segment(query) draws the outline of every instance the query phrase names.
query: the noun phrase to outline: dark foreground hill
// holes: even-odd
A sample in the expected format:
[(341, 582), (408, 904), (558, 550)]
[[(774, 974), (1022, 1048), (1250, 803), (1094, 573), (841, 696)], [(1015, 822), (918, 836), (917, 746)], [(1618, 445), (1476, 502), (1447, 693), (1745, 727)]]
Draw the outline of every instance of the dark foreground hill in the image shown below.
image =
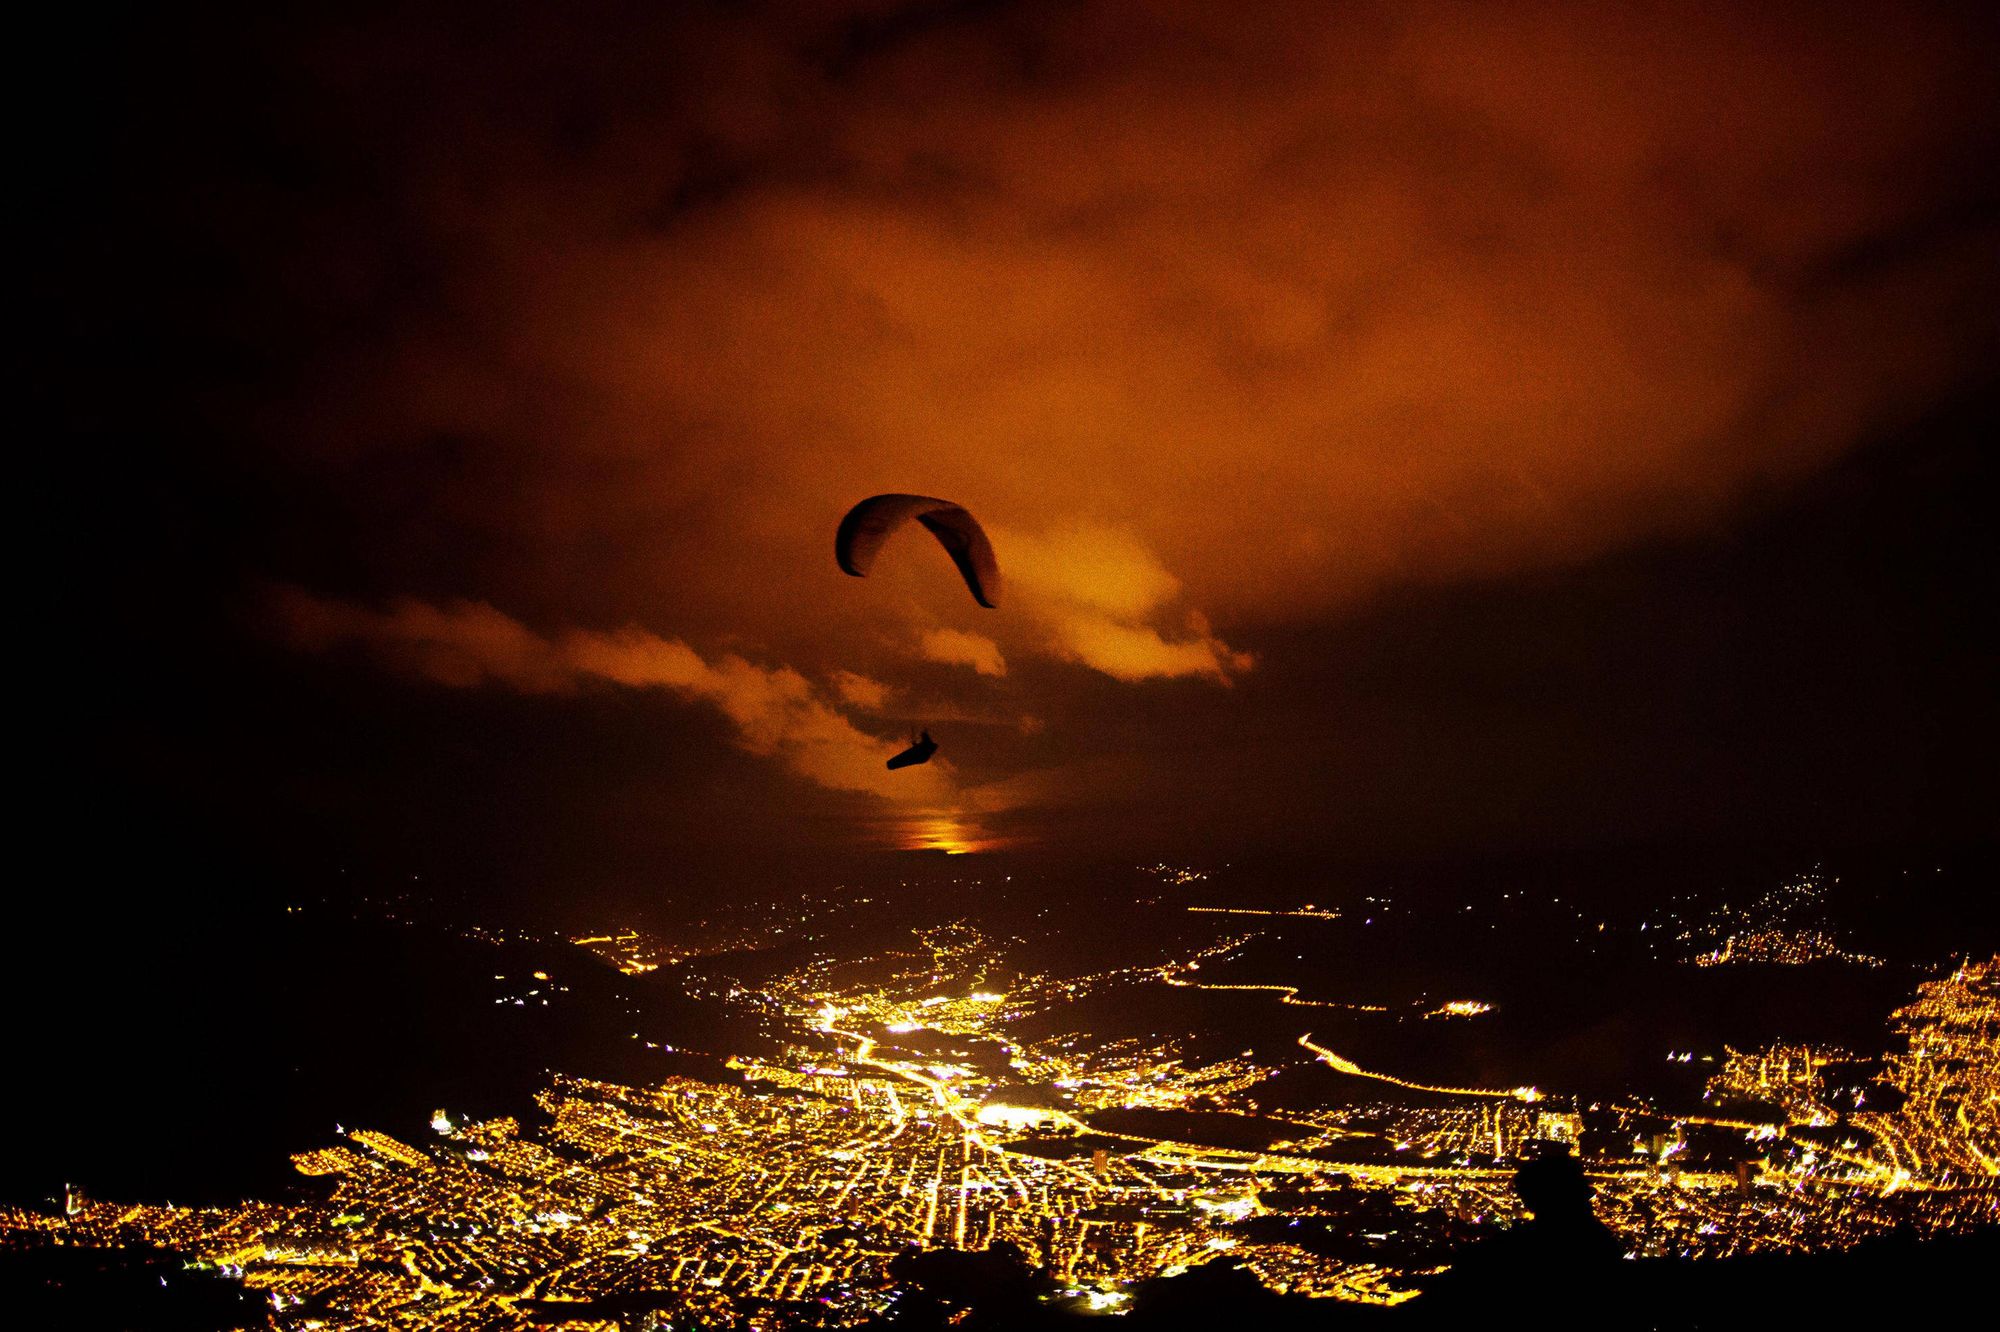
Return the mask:
[[(1516, 1280), (1517, 1273), (1485, 1271), (1464, 1287), (1422, 1296), (1390, 1309), (1275, 1294), (1237, 1264), (1223, 1261), (1141, 1286), (1118, 1325), (1125, 1332), (1160, 1329), (1245, 1327), (1278, 1332), (1355, 1328), (1427, 1330), (1497, 1324), (1530, 1328), (1728, 1329), (1769, 1326), (1875, 1329), (1930, 1326), (1948, 1318), (1952, 1309), (1990, 1308), (1990, 1281), (2000, 1259), (2000, 1232), (1935, 1240), (1883, 1239), (1842, 1252), (1760, 1256), (1700, 1263), (1671, 1260), (1622, 1261), (1601, 1269), (1582, 1268), (1557, 1280)], [(938, 1252), (908, 1262), (912, 1291), (885, 1324), (909, 1328), (1028, 1329), (1104, 1326), (1106, 1320), (1065, 1301), (1005, 1255)]]

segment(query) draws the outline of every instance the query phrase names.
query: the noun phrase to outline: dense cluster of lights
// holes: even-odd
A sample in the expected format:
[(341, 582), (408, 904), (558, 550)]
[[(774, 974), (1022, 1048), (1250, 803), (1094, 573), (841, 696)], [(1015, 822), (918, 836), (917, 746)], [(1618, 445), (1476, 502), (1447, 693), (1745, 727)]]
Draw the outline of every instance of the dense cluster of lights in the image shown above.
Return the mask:
[[(862, 1323), (885, 1312), (895, 1292), (888, 1264), (910, 1248), (1015, 1244), (1086, 1311), (1118, 1313), (1133, 1281), (1184, 1271), (1226, 1253), (1276, 1289), (1382, 1305), (1402, 1301), (1482, 1228), (1514, 1217), (1511, 1172), (1550, 1139), (1574, 1145), (1595, 1182), (1599, 1213), (1632, 1254), (1709, 1256), (1847, 1245), (1896, 1227), (1945, 1232), (2000, 1219), (2000, 957), (1956, 967), (1891, 1017), (1907, 1048), (1874, 1064), (1839, 1050), (1787, 1045), (1724, 1053), (1701, 1115), (1585, 1102), (1531, 1088), (1438, 1087), (1365, 1067), (1304, 1035), (1280, 1054), (1194, 1059), (1171, 1033), (1103, 1039), (1078, 1031), (1023, 1038), (1024, 1022), (1101, 990), (1158, 987), (1272, 991), (1282, 1004), (1382, 1012), (1381, 1007), (1300, 998), (1296, 987), (1201, 981), (1253, 936), (1225, 939), (1183, 958), (1066, 977), (1023, 971), (977, 928), (958, 923), (911, 932), (909, 945), (866, 957), (819, 954), (772, 982), (722, 987), (717, 996), (767, 1019), (777, 1053), (730, 1059), (741, 1086), (676, 1078), (641, 1087), (555, 1075), (538, 1098), (545, 1126), (436, 1114), (422, 1143), (363, 1128), (292, 1159), (329, 1190), (319, 1202), (203, 1209), (105, 1203), (73, 1195), (61, 1214), (0, 1210), (0, 1244), (152, 1245), (225, 1272), (268, 1297), (277, 1327), (526, 1328), (559, 1316), (568, 1327), (613, 1328), (599, 1302), (653, 1300), (677, 1322), (750, 1318), (760, 1327)], [(1258, 1090), (1276, 1074), (1315, 1061), (1356, 1079), (1420, 1091), (1436, 1103), (1349, 1102), (1273, 1115), (1259, 1109)], [(664, 945), (628, 930), (573, 940), (625, 971), (665, 965)], [(1117, 1115), (1134, 1109), (1236, 1116), (1260, 1148), (1195, 1141), (1187, 1117)], [(1284, 1237), (1290, 1227), (1335, 1224), (1369, 1249), (1335, 1259)], [(1481, 1000), (1450, 1000), (1424, 1015), (1468, 1018), (1491, 1010)], [(562, 990), (541, 973), (517, 983)]]
[(1694, 948), (1687, 960), (1700, 967), (1736, 964), (1799, 965), (1830, 961), (1870, 967), (1884, 966), (1883, 959), (1844, 947), (1834, 929), (1810, 921), (1823, 907), (1832, 885), (1815, 870), (1759, 895), (1747, 908), (1731, 908), (1726, 902), (1712, 912), (1706, 921), (1681, 933), (1678, 939)]
[(1445, 1003), (1425, 1014), (1426, 1018), (1440, 1018), (1447, 1019), (1479, 1016), (1493, 1011), (1494, 1005), (1483, 1001), (1465, 1000), (1454, 1000)]
[(1843, 949), (1830, 931), (1812, 929), (1800, 930), (1762, 929), (1727, 936), (1720, 946), (1694, 956), (1693, 961), (1696, 966), (1714, 966), (1735, 963), (1756, 963), (1780, 965), (1800, 965), (1831, 960), (1872, 967), (1883, 966), (1883, 959)]

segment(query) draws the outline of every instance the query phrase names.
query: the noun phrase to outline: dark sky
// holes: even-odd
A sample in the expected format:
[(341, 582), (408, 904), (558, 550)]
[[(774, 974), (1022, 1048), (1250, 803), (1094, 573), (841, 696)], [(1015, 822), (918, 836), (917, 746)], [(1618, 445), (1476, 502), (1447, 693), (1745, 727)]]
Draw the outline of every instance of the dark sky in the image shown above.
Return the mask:
[[(79, 91), (44, 150), (52, 175), (29, 283), (52, 332), (31, 361), (57, 465), (31, 516), (55, 576), (34, 572), (36, 689), (59, 722), (31, 815), (87, 812), (129, 845), (246, 849), (299, 865), (417, 865), (509, 887), (630, 894), (925, 845), (1081, 856), (1308, 854), (1435, 859), (1668, 844), (1933, 846), (1990, 837), (1994, 473), (1997, 131), (1991, 27), (1936, 6), (1290, 6), (960, 3), (237, 10), (203, 5), (77, 28), (46, 51), (49, 72)], [(987, 521), (1010, 583), (1004, 610), (980, 610), (922, 538), (899, 538), (866, 582), (835, 570), (830, 537), (847, 505), (883, 489), (951, 496)], [(932, 767), (890, 775), (880, 763), (920, 723), (945, 744)]]

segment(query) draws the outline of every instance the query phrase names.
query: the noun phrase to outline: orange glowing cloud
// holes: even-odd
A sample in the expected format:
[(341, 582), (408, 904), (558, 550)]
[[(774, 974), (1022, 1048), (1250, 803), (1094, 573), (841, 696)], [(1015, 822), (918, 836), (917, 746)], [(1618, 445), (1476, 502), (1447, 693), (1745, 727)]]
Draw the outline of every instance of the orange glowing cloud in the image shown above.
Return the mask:
[(544, 637), (484, 603), (459, 602), (440, 607), (405, 599), (382, 611), (315, 597), (292, 588), (280, 594), (275, 602), (282, 629), (296, 647), (316, 651), (354, 642), (434, 682), (464, 689), (491, 682), (529, 693), (564, 693), (593, 680), (638, 689), (659, 689), (716, 707), (735, 727), (738, 743), (750, 753), (776, 757), (801, 776), (829, 789), (863, 792), (908, 804), (949, 804), (953, 791), (947, 763), (912, 772), (889, 773), (882, 759), (895, 745), (861, 731), (802, 675), (786, 667), (763, 667), (728, 653), (709, 660), (684, 643), (631, 627), (611, 634), (570, 630), (554, 638)]
[(1000, 677), (1006, 675), (1007, 667), (999, 647), (993, 640), (980, 635), (954, 629), (931, 629), (921, 633), (918, 644), (920, 655), (931, 661), (968, 666), (981, 676)]
[[(382, 612), (317, 602), (297, 636), (358, 642), (439, 682), (557, 692), (591, 679), (697, 698), (730, 718), (741, 744), (834, 788), (904, 797), (879, 771), (882, 745), (848, 718), (1057, 718), (1109, 678), (1232, 706), (1260, 643), (1413, 585), (1507, 577), (1702, 528), (1933, 407), (1989, 371), (1996, 332), (1990, 201), (1968, 188), (1992, 155), (1990, 74), (1946, 8), (1710, 7), (1343, 5), (1279, 0), (1253, 22), (1218, 4), (1109, 0), (1039, 8), (956, 6), (935, 22), (872, 24), (837, 5), (789, 16), (668, 18), (671, 78), (644, 59), (570, 70), (575, 108), (506, 95), (541, 83), (547, 43), (500, 37), (436, 79), (363, 64), (313, 121), (372, 145), (394, 105), (398, 145), (341, 266), (310, 243), (266, 285), (346, 310), (350, 291), (400, 291), (412, 255), (429, 256), (424, 304), (381, 300), (354, 355), (327, 353), (283, 384), (280, 475), (315, 501), (298, 545), (355, 549), (355, 587), (426, 592)], [(833, 567), (832, 532), (855, 499), (890, 490), (949, 496), (981, 516), (1008, 581), (1000, 611), (980, 610), (925, 534), (902, 537), (863, 581)], [(540, 624), (646, 624), (649, 630), (541, 636), (486, 601)], [(914, 658), (969, 667), (932, 684), (918, 701), (904, 675)], [(941, 766), (921, 799), (942, 808), (963, 797)], [(1021, 744), (1007, 761), (1037, 769), (1053, 755)]]
[(890, 688), (881, 682), (851, 671), (837, 670), (831, 674), (830, 681), (836, 692), (844, 702), (861, 710), (880, 713), (888, 703), (891, 693)]
[[(461, 85), (424, 86), (412, 135), (451, 133), (452, 152), (411, 152), (403, 219), (443, 260), (441, 317), (403, 328), (365, 364), (333, 363), (307, 387), (313, 469), (369, 523), (381, 519), (378, 460), (460, 438), (479, 442), (442, 465), (465, 586), (544, 616), (612, 623), (673, 607), (671, 630), (700, 641), (737, 633), (804, 661), (844, 614), (814, 577), (844, 506), (875, 490), (945, 494), (1013, 533), (1115, 529), (1152, 555), (1064, 580), (1043, 639), (1068, 659), (1124, 678), (1232, 676), (1245, 629), (1337, 614), (1386, 588), (1556, 566), (1712, 520), (1744, 492), (1805, 473), (1985, 371), (1997, 302), (1981, 298), (1991, 223), (1956, 197), (1984, 159), (1988, 78), (1945, 11), (1881, 4), (1867, 18), (1722, 7), (1691, 14), (1587, 5), (1392, 7), (1278, 3), (1251, 24), (1225, 5), (1112, 0), (1040, 14), (1028, 59), (1008, 6), (877, 34), (846, 58), (852, 14), (692, 24), (680, 77), (606, 84), (599, 151), (573, 149), (566, 118), (522, 108), (506, 135), (456, 133), (491, 104), (487, 83), (535, 69), (541, 50), (500, 48)], [(418, 506), (374, 535), (390, 564), (435, 540), (435, 511)], [(1222, 633), (1162, 619), (1167, 569)], [(1041, 555), (1009, 543), (1007, 573), (1032, 578)], [(1033, 647), (981, 626), (1005, 659)]]
[(1181, 632), (1171, 637), (1151, 623), (1180, 593), (1180, 583), (1145, 545), (1128, 533), (1101, 527), (1079, 526), (1040, 536), (1011, 532), (1004, 534), (1008, 576), (1024, 611), (1045, 626), (1049, 651), (1123, 681), (1181, 677), (1206, 677), (1222, 683), (1253, 666), (1254, 657), (1230, 647), (1211, 632), (1207, 620), (1197, 612), (1186, 612)]

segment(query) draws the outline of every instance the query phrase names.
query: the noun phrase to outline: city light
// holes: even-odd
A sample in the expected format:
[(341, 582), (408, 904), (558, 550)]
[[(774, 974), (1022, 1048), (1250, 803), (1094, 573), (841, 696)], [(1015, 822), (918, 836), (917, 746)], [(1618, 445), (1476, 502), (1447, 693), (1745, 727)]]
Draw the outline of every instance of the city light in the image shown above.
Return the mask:
[[(759, 987), (728, 992), (781, 1036), (770, 1053), (728, 1057), (733, 1085), (674, 1075), (641, 1087), (556, 1073), (536, 1097), (539, 1127), (436, 1110), (424, 1146), (368, 1127), (294, 1156), (294, 1168), (326, 1189), (322, 1199), (208, 1208), (100, 1202), (73, 1191), (61, 1213), (0, 1210), (0, 1235), (79, 1245), (152, 1245), (209, 1265), (265, 1296), (282, 1327), (360, 1328), (396, 1318), (443, 1326), (518, 1326), (525, 1311), (649, 1290), (673, 1292), (682, 1320), (726, 1322), (762, 1308), (766, 1327), (860, 1324), (885, 1313), (896, 1288), (888, 1264), (907, 1248), (1015, 1246), (1092, 1314), (1124, 1312), (1134, 1283), (1229, 1257), (1274, 1290), (1375, 1305), (1401, 1304), (1465, 1242), (1467, 1219), (1513, 1217), (1512, 1171), (1553, 1141), (1582, 1154), (1602, 1219), (1631, 1254), (1705, 1257), (1841, 1247), (1904, 1228), (1944, 1233), (2000, 1218), (2000, 958), (1955, 965), (1888, 1017), (1904, 1047), (1871, 1064), (1844, 1050), (1794, 1044), (1720, 1052), (1699, 1114), (1590, 1102), (1539, 1088), (1446, 1087), (1359, 1063), (1304, 1034), (1280, 1052), (1195, 1061), (1170, 1038), (1095, 1039), (1063, 1028), (1030, 1039), (1009, 1025), (1097, 994), (1165, 987), (1262, 992), (1282, 1006), (1344, 1008), (1387, 1024), (1384, 1007), (1299, 997), (1293, 985), (1191, 983), (1199, 966), (1226, 967), (1247, 939), (1225, 938), (1178, 959), (1062, 977), (1009, 968), (997, 941), (964, 923), (912, 931), (908, 944), (865, 959), (821, 954)], [(1273, 1076), (1317, 1063), (1349, 1078), (1423, 1092), (1430, 1101), (1351, 1099), (1269, 1115), (1256, 1099)], [(1286, 1137), (1263, 1148), (1198, 1141), (1111, 1117), (1136, 1108), (1280, 1125)], [(1341, 1217), (1379, 1256), (1331, 1258), (1255, 1224)], [(622, 970), (661, 947), (630, 930), (575, 940)], [(1407, 1014), (1471, 1017), (1493, 1011), (1485, 1001), (1456, 1000)], [(1855, 1072), (1872, 1066), (1895, 1095), (1871, 1098)], [(910, 1050), (879, 1042), (870, 1032), (920, 1037)]]

